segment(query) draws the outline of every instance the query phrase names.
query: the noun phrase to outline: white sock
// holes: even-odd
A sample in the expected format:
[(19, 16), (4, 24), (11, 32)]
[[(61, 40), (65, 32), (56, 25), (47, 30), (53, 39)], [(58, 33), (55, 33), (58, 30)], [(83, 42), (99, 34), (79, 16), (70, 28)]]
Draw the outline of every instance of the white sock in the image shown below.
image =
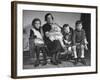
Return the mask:
[(77, 58), (77, 54), (75, 50), (74, 54), (74, 58)]
[(82, 55), (81, 53), (81, 58), (84, 58), (84, 50), (81, 51)]

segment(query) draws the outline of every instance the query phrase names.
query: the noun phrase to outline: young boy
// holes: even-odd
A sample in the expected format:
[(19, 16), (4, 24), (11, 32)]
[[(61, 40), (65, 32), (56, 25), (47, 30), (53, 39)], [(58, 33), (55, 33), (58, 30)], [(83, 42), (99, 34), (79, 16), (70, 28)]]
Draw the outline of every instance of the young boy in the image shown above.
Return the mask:
[(34, 67), (39, 66), (40, 60), (39, 61), (40, 57), (40, 53), (42, 50), (43, 56), (43, 63), (41, 64), (46, 65), (47, 64), (46, 57), (46, 48), (42, 37), (41, 30), (41, 23), (40, 19), (36, 18), (32, 21), (32, 26), (33, 26), (30, 30), (30, 39), (33, 39), (33, 43), (30, 44), (33, 44), (35, 48), (36, 60), (34, 66), (36, 66)]
[(82, 23), (80, 20), (76, 21), (75, 27), (76, 26), (74, 31), (73, 38), (73, 48), (74, 52), (75, 64), (77, 64), (78, 60), (78, 53), (77, 55), (78, 51), (77, 53), (78, 50), (76, 49), (80, 49), (81, 53), (80, 57), (81, 61), (85, 66), (86, 64), (86, 63), (84, 59), (85, 57), (84, 53), (84, 49), (88, 49), (87, 48), (88, 41), (87, 43), (85, 32), (83, 28), (82, 30), (83, 25), (82, 27)]
[(73, 30), (69, 25), (70, 24), (64, 24), (63, 27), (63, 32), (62, 30), (63, 36), (63, 40), (66, 48), (65, 49), (65, 54), (68, 53), (70, 54), (66, 54), (69, 56), (67, 56), (67, 60), (71, 59), (72, 57), (72, 42)]

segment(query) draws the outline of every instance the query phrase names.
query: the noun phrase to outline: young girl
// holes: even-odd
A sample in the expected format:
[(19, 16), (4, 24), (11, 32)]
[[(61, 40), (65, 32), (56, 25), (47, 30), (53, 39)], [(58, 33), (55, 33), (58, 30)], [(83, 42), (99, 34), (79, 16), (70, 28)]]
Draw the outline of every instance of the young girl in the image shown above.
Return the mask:
[(32, 26), (33, 26), (30, 30), (30, 39), (34, 39), (32, 40), (35, 42), (30, 44), (34, 44), (36, 56), (36, 60), (34, 66), (38, 66), (40, 62), (40, 59), (39, 61), (40, 57), (40, 51), (42, 51), (43, 55), (43, 65), (46, 65), (47, 64), (46, 57), (46, 48), (42, 37), (41, 30), (41, 23), (40, 19), (36, 18), (32, 21)]
[(73, 33), (73, 29), (68, 25), (70, 24), (64, 24), (63, 27), (63, 33), (62, 31), (63, 35), (63, 39), (65, 46), (65, 53), (64, 51), (65, 55), (67, 53), (70, 53), (66, 55), (68, 55), (68, 59), (70, 59), (72, 56), (71, 52), (72, 54), (72, 41)]

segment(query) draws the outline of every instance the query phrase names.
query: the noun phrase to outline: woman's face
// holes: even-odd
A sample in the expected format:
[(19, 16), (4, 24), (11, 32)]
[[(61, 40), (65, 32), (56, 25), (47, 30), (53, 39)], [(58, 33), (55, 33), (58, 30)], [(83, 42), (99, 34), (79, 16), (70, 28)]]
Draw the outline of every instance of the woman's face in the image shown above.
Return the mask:
[(34, 25), (36, 29), (39, 29), (41, 25), (40, 21), (35, 21)]
[(53, 20), (51, 15), (48, 15), (47, 18), (47, 23), (50, 23), (48, 24), (53, 23)]

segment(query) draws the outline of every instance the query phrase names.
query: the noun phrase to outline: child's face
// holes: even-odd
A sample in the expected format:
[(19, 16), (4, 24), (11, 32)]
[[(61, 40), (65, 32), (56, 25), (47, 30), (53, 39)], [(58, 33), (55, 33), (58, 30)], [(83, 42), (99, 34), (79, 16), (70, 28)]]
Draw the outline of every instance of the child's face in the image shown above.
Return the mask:
[(69, 36), (67, 35), (66, 35), (65, 38), (67, 41)]
[(82, 24), (77, 24), (76, 29), (80, 31), (82, 28), (83, 27)]
[(35, 21), (34, 25), (36, 29), (39, 29), (41, 25), (40, 22), (41, 21)]
[(64, 28), (64, 32), (66, 33), (69, 33), (70, 31), (69, 26), (68, 26)]

